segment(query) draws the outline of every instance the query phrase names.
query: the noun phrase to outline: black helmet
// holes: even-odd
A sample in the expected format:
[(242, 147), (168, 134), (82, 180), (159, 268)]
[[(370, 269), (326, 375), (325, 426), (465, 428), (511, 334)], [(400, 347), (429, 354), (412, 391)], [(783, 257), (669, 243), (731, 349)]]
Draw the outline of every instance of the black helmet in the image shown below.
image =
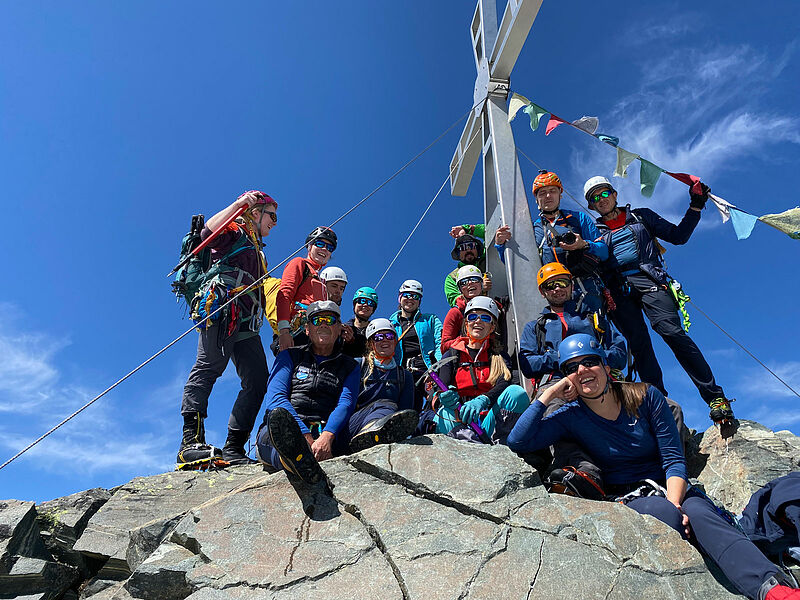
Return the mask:
[(477, 244), (477, 255), (479, 259), (484, 256), (484, 241), (477, 237), (469, 234), (463, 234), (456, 239), (451, 255), (452, 259), (459, 262), (459, 246), (465, 243), (472, 242)]
[(337, 243), (337, 237), (335, 233), (331, 228), (323, 226), (318, 226), (310, 233), (308, 235), (304, 244), (307, 246), (317, 240), (323, 240), (333, 245), (335, 250)]

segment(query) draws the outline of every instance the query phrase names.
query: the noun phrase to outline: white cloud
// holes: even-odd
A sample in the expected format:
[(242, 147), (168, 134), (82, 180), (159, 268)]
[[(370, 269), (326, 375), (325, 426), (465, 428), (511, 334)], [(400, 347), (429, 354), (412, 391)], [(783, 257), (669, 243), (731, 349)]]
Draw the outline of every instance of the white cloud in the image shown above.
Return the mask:
[[(738, 383), (738, 387), (746, 393), (759, 397), (771, 399), (778, 398), (792, 398), (800, 404), (800, 399), (782, 383), (762, 368), (758, 367), (747, 370), (742, 380)], [(800, 361), (787, 361), (785, 362), (772, 362), (766, 363), (769, 368), (792, 388), (800, 393)], [(796, 411), (800, 416), (800, 408)]]

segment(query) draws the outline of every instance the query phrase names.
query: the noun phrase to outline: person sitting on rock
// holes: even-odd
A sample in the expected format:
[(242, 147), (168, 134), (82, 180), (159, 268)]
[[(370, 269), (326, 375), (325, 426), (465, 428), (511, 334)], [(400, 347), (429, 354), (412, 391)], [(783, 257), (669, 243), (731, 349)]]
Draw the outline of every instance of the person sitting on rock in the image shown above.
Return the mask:
[(351, 437), (350, 450), (356, 452), (381, 443), (392, 443), (405, 439), (414, 432), (418, 421), (417, 412), (413, 410), (414, 400), (414, 383), (412, 375), (395, 361), (394, 354), (397, 343), (397, 334), (389, 319), (379, 318), (370, 322), (366, 330), (368, 352), (366, 356), (358, 359), (361, 375), (360, 389), (353, 414), (349, 421), (349, 429)]
[(348, 453), (348, 425), (359, 391), (360, 368), (356, 360), (341, 353), (337, 341), (341, 332), (340, 307), (332, 301), (316, 301), (309, 305), (307, 311), (306, 333), (310, 340), (308, 344), (283, 351), (277, 355), (268, 385), (265, 416), (257, 436), (257, 456), (260, 462), (274, 469), (282, 468), (309, 483), (316, 483), (325, 476), (317, 462)]
[(320, 272), (320, 278), (325, 285), (326, 291), (326, 299), (330, 300), (341, 306), (342, 300), (348, 281), (346, 274), (342, 268), (331, 266), (324, 269)]
[(443, 324), (441, 349), (443, 353), (448, 350), (455, 339), (463, 334), (464, 311), (467, 303), (475, 297), (483, 294), (484, 281), (483, 274), (478, 267), (471, 265), (465, 265), (458, 270), (456, 281), (460, 294), (456, 299), (455, 305), (450, 309), (445, 317)]
[(373, 288), (366, 286), (358, 289), (353, 297), (353, 309), (354, 317), (342, 325), (342, 337), (343, 343), (342, 352), (354, 358), (363, 357), (367, 350), (365, 331), (369, 324), (371, 318), (378, 306), (378, 294)]
[(448, 390), (434, 393), (432, 405), (437, 433), (450, 434), (454, 437), (487, 443), (491, 440), (502, 442), (510, 428), (509, 424), (530, 405), (528, 395), (522, 387), (512, 384), (511, 360), (492, 334), (496, 331), (499, 310), (495, 301), (487, 296), (477, 296), (468, 303), (465, 309), (464, 334), (452, 343), (449, 350), (443, 355), (442, 362), (451, 357), (455, 359), (443, 364), (439, 371), (439, 377)]
[[(778, 582), (779, 569), (763, 555), (747, 537), (725, 520), (704, 494), (687, 485), (687, 469), (677, 427), (663, 395), (656, 387), (646, 383), (624, 383), (611, 380), (605, 352), (599, 343), (587, 334), (576, 334), (563, 340), (559, 347), (559, 367), (565, 376), (537, 398), (519, 419), (507, 438), (508, 447), (517, 452), (528, 452), (547, 447), (564, 438), (573, 439), (582, 445), (602, 469), (611, 497), (638, 512), (656, 517), (697, 546), (714, 562), (741, 593), (754, 600), (796, 598), (800, 595)], [(555, 398), (565, 398), (571, 402), (545, 418), (548, 406)]]

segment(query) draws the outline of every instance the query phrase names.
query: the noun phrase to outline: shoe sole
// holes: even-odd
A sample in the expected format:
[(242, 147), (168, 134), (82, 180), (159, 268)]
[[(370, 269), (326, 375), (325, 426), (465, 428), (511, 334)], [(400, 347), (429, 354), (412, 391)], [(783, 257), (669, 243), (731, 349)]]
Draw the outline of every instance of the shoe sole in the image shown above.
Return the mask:
[(356, 434), (352, 439), (350, 443), (350, 448), (352, 452), (358, 452), (369, 448), (379, 444), (385, 444), (398, 442), (404, 440), (415, 431), (419, 418), (416, 412), (407, 410), (395, 413), (378, 429), (371, 431)]
[(176, 471), (198, 470), (221, 469), (231, 466), (232, 464), (218, 457), (210, 457), (189, 462), (181, 463), (176, 463)]
[(316, 484), (324, 478), (325, 474), (316, 460), (293, 416), (286, 409), (275, 409), (270, 414), (268, 428), (269, 440), (279, 455), (284, 469), (289, 473), (295, 475), (307, 483)]

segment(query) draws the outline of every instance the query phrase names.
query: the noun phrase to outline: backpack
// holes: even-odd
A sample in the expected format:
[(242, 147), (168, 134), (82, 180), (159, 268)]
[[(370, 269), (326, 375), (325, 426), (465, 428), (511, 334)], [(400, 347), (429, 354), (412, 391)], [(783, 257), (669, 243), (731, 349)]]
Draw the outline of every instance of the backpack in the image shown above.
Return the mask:
[[(281, 278), (267, 277), (263, 284), (263, 288), (265, 299), (264, 314), (273, 330), (276, 337), (279, 333), (277, 326), (277, 295), (281, 285)], [(304, 264), (303, 276), (298, 288), (304, 284), (312, 275), (311, 270), (308, 264)]]

